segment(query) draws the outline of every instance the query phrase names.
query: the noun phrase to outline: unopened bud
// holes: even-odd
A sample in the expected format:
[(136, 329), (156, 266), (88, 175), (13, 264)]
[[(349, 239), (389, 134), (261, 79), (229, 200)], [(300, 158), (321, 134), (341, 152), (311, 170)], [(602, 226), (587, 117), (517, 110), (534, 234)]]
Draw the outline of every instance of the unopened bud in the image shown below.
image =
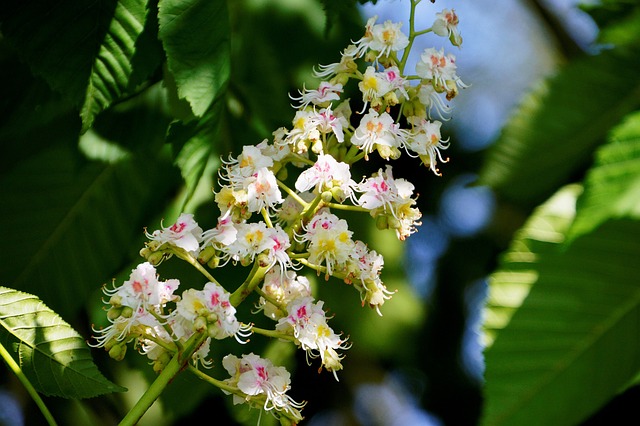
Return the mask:
[(220, 258), (217, 256), (215, 256), (211, 258), (207, 264), (208, 267), (214, 269), (218, 267), (219, 266)]
[(207, 320), (206, 318), (202, 316), (198, 316), (195, 320), (193, 326), (195, 331), (202, 331), (206, 329), (208, 324), (207, 325)]
[(384, 230), (389, 228), (388, 219), (389, 218), (385, 215), (380, 215), (376, 217), (376, 228), (380, 230)]
[(122, 307), (111, 307), (107, 312), (107, 317), (110, 321), (114, 321), (120, 316), (123, 309)]
[(122, 343), (113, 346), (109, 351), (109, 356), (113, 359), (117, 361), (121, 361), (125, 358), (127, 348), (126, 344)]
[(152, 252), (151, 251), (148, 247), (143, 247), (139, 252), (140, 256), (146, 259)]
[(165, 254), (161, 252), (154, 252), (149, 255), (146, 258), (148, 262), (155, 266), (159, 265), (164, 259), (165, 258)]
[(208, 245), (203, 249), (202, 249), (198, 255), (197, 259), (200, 264), (205, 264), (209, 262), (216, 254), (216, 250), (213, 246), (209, 245)]
[(394, 229), (399, 229), (401, 226), (401, 222), (396, 218), (392, 216), (388, 216), (388, 218), (389, 228)]
[(323, 202), (328, 203), (332, 201), (333, 197), (332, 191), (325, 191), (321, 194), (321, 198)]
[(124, 306), (121, 311), (121, 313), (120, 315), (125, 318), (131, 318), (133, 314), (134, 313), (132, 308), (127, 306)]
[(266, 267), (270, 265), (270, 263), (271, 263), (268, 255), (264, 253), (260, 253), (257, 257), (257, 261), (259, 266), (262, 267)]
[(346, 196), (345, 192), (339, 187), (334, 187), (331, 189), (331, 193), (333, 197), (337, 202), (341, 203), (345, 200)]

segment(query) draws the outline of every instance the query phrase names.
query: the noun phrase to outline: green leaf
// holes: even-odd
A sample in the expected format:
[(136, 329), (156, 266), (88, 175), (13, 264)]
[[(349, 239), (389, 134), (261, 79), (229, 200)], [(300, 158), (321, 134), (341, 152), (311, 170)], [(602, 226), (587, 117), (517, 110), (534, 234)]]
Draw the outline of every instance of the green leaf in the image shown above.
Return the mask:
[(168, 131), (167, 140), (173, 147), (175, 163), (180, 170), (186, 186), (186, 191), (185, 199), (182, 203), (183, 207), (191, 198), (203, 174), (214, 148), (219, 132), (221, 117), (223, 113), (223, 101), (218, 99), (203, 118), (187, 123), (176, 121), (172, 123)]
[(78, 0), (55, 2), (34, 0), (29, 2), (15, 2), (0, 12), (3, 28), (3, 35), (36, 75), (40, 76), (55, 90), (73, 104), (80, 107), (84, 132), (90, 127), (96, 115), (138, 86), (159, 66), (163, 56), (157, 37), (157, 19), (155, 13), (148, 13), (145, 0), (100, 0), (88, 3)]
[(46, 395), (70, 398), (88, 398), (107, 393), (127, 391), (126, 389), (115, 384), (104, 377), (93, 362), (90, 351), (83, 338), (59, 316), (35, 296), (5, 287), (0, 286), (0, 337), (3, 341), (14, 342), (18, 355), (20, 367), (37, 391)]
[(82, 131), (85, 132), (93, 123), (95, 116), (140, 84), (159, 66), (162, 58), (162, 51), (156, 48), (155, 32), (157, 31), (157, 20), (154, 10), (149, 11), (145, 1), (139, 0), (118, 0), (110, 25), (91, 68), (86, 95), (80, 112), (83, 124)]
[(627, 218), (640, 219), (640, 159), (640, 113), (635, 113), (627, 118), (623, 124), (613, 130), (609, 142), (597, 151), (595, 165), (589, 170), (584, 185), (585, 189), (578, 201), (577, 216), (569, 232), (569, 236), (571, 240), (581, 235), (588, 233), (607, 220), (613, 218)]
[(62, 94), (75, 105), (80, 105), (84, 98), (92, 67), (111, 21), (117, 4), (116, 0), (99, 0), (88, 2), (81, 0), (52, 1), (48, 0), (33, 0), (22, 2), (11, 2), (0, 10), (3, 38), (13, 46), (15, 50), (30, 67), (33, 73), (45, 79), (53, 89)]
[(526, 206), (536, 205), (548, 197), (589, 160), (594, 147), (603, 140), (610, 128), (624, 116), (640, 104), (640, 56), (637, 49), (628, 48), (606, 51), (596, 56), (589, 56), (570, 64), (557, 75), (528, 95), (504, 129), (496, 143), (490, 148), (479, 177), (479, 183), (493, 187), (503, 197)]
[(230, 72), (230, 49), (229, 36), (230, 28), (226, 1), (196, 0), (159, 0), (159, 36), (166, 52), (168, 67), (176, 82), (179, 98), (188, 100), (194, 115), (201, 118), (226, 86)]
[(639, 273), (640, 240), (631, 236), (640, 235), (640, 222), (628, 220), (609, 221), (592, 233), (576, 239), (572, 245), (565, 248), (562, 244), (573, 217), (577, 189), (572, 186), (561, 191), (536, 211), (514, 240), (512, 245), (502, 259), (498, 271), (492, 275), (484, 325), (490, 345), (485, 353), (486, 372), (484, 425), (578, 425), (626, 386), (640, 369), (640, 348), (634, 345), (619, 346), (621, 342), (634, 342), (640, 334), (640, 288), (636, 278)]
[(0, 178), (0, 220), (5, 226), (4, 239), (11, 261), (0, 262), (0, 275), (17, 289), (36, 294), (61, 315), (70, 316), (79, 309), (94, 290), (109, 280), (125, 259), (135, 256), (139, 247), (131, 249), (132, 243), (140, 241), (148, 214), (155, 211), (170, 189), (178, 183), (176, 174), (167, 161), (134, 159), (114, 164), (91, 163), (77, 164), (75, 148), (52, 146), (18, 165)]

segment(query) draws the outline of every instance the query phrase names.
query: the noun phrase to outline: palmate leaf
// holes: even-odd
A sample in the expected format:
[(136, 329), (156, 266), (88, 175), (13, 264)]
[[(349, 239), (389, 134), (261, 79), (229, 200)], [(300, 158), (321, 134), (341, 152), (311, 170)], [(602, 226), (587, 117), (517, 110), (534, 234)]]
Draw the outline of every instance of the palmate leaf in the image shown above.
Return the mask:
[(35, 296), (5, 287), (0, 286), (0, 340), (15, 347), (21, 369), (37, 391), (46, 395), (68, 398), (88, 398), (107, 393), (127, 391), (126, 389), (115, 384), (104, 377), (93, 362), (87, 345), (82, 337), (39, 299)]
[(548, 197), (574, 173), (589, 161), (594, 147), (604, 139), (609, 129), (640, 104), (640, 57), (637, 46), (606, 51), (598, 55), (583, 58), (570, 64), (557, 75), (528, 95), (504, 129), (499, 139), (491, 148), (480, 172), (479, 183), (493, 187), (503, 197), (526, 206), (537, 205)]
[(516, 237), (511, 247), (502, 259), (499, 270), (491, 276), (484, 326), (490, 347), (485, 351), (486, 372), (484, 425), (528, 425), (551, 424), (559, 426), (579, 424), (626, 386), (640, 370), (640, 347), (633, 343), (620, 348), (620, 342), (637, 342), (640, 335), (640, 292), (639, 271), (640, 241), (633, 236), (640, 235), (640, 222), (631, 220), (608, 221), (596, 230), (577, 239), (568, 248), (562, 244), (574, 213), (576, 190), (570, 187), (559, 192), (547, 203), (538, 209)]
[(229, 17), (225, 0), (159, 0), (159, 36), (166, 53), (168, 67), (175, 81), (179, 97), (188, 101), (193, 113), (197, 117), (202, 117), (227, 84), (230, 73), (230, 58)]
[(0, 11), (3, 39), (11, 44), (19, 55), (31, 68), (34, 73), (46, 80), (52, 88), (62, 94), (75, 105), (80, 105), (84, 97), (92, 65), (111, 21), (117, 4), (117, 0), (99, 0), (88, 2), (81, 0), (35, 0), (26, 2), (9, 2)]
[(131, 159), (112, 164), (95, 162), (78, 164), (74, 147), (55, 145), (21, 163), (0, 177), (0, 222), (5, 225), (4, 236), (8, 262), (0, 262), (0, 277), (17, 289), (36, 294), (58, 313), (71, 318), (86, 301), (87, 296), (104, 283), (109, 282), (124, 260), (136, 254), (140, 247), (132, 247), (132, 243), (141, 241), (148, 216), (158, 210), (169, 189), (178, 184), (178, 176), (167, 160)]
[(626, 217), (640, 220), (640, 162), (640, 113), (635, 113), (625, 119), (624, 123), (612, 131), (609, 143), (603, 146), (598, 150), (594, 166), (589, 170), (584, 185), (585, 189), (578, 201), (578, 210), (576, 218), (569, 232), (570, 240), (591, 231), (609, 218), (619, 218)]
[(163, 58), (161, 48), (157, 40), (157, 20), (155, 7), (147, 5), (148, 1), (138, 0), (119, 0), (115, 8), (114, 14), (91, 69), (83, 105), (80, 112), (83, 125), (82, 132), (90, 128), (96, 115), (107, 108), (115, 101), (121, 98), (140, 84), (159, 66)]
[(147, 0), (100, 0), (89, 2), (78, 0), (61, 1), (35, 0), (27, 2), (13, 2), (0, 12), (3, 35), (34, 73), (46, 80), (49, 85), (79, 109), (84, 132), (90, 127), (96, 115), (127, 94), (146, 79), (160, 64), (163, 57), (161, 48), (157, 38), (157, 23), (155, 7), (147, 8)]
[(203, 118), (186, 123), (177, 120), (171, 124), (167, 136), (167, 142), (171, 144), (174, 152), (175, 163), (180, 170), (185, 183), (186, 190), (185, 198), (182, 204), (184, 206), (191, 198), (203, 174), (211, 155), (214, 151), (214, 147), (216, 143), (223, 112), (223, 102), (219, 98)]

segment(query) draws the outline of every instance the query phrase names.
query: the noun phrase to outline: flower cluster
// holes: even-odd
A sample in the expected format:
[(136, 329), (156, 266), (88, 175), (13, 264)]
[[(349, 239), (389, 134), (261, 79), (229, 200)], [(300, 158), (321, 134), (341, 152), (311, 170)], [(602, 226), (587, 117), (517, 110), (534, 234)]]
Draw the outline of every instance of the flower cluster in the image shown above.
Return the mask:
[[(339, 212), (349, 210), (371, 216), (379, 230), (392, 229), (401, 241), (417, 231), (421, 219), (412, 182), (395, 176), (391, 163), (364, 176), (353, 176), (355, 163), (377, 155), (388, 163), (404, 153), (419, 160), (436, 175), (448, 143), (441, 135), (441, 122), (430, 117), (434, 108), (443, 120), (451, 111), (447, 104), (465, 85), (457, 75), (455, 57), (440, 50), (424, 49), (413, 73), (405, 72), (407, 57), (416, 36), (430, 32), (446, 37), (457, 47), (461, 42), (456, 12), (445, 10), (438, 14), (431, 28), (406, 35), (400, 23), (378, 22), (375, 16), (366, 23), (364, 35), (344, 49), (338, 62), (319, 66), (315, 73), (320, 81), (315, 90), (304, 87), (293, 99), (295, 111), (290, 128), (281, 128), (259, 144), (244, 146), (239, 154), (223, 160), (214, 199), (220, 211), (214, 228), (203, 230), (190, 214), (182, 213), (174, 224), (146, 234), (149, 241), (140, 253), (147, 261), (138, 266), (122, 286), (106, 290), (110, 326), (97, 331), (97, 342), (118, 360), (124, 356), (126, 344), (132, 342), (151, 359), (159, 372), (174, 354), (182, 354), (194, 338), (200, 336), (189, 355), (195, 365), (211, 366), (208, 356), (211, 342), (233, 336), (241, 343), (251, 333), (290, 341), (306, 352), (308, 362), (318, 358), (322, 367), (336, 376), (349, 343), (329, 326), (322, 300), (315, 300), (310, 282), (300, 271), (306, 268), (327, 279), (334, 277), (357, 289), (363, 306), (369, 306), (382, 315), (381, 307), (393, 294), (380, 279), (385, 259), (357, 238)], [(297, 424), (303, 404), (296, 402), (286, 394), (290, 387), (289, 372), (252, 353), (239, 358), (229, 354), (221, 363), (231, 377), (221, 382), (223, 391), (234, 395), (234, 402), (259, 407)], [(177, 296), (178, 280), (159, 281), (154, 266), (174, 255), (196, 267), (209, 280), (201, 289), (189, 288)], [(252, 294), (257, 294), (256, 307), (275, 323), (270, 331), (236, 319), (236, 307)], [(227, 291), (214, 277), (216, 268), (238, 264), (252, 267), (244, 283)], [(346, 98), (345, 91), (350, 84), (359, 90), (359, 99)]]

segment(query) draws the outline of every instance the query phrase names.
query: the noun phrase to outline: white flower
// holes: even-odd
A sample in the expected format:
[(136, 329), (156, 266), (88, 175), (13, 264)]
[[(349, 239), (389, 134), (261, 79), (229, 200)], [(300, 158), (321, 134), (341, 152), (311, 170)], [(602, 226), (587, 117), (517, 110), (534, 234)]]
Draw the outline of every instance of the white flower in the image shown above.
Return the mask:
[(269, 238), (271, 231), (264, 222), (259, 222), (255, 223), (240, 223), (235, 225), (237, 232), (237, 237), (235, 241), (227, 247), (220, 249), (236, 260), (242, 260), (246, 262), (252, 262), (258, 254), (272, 247), (273, 241)]
[(334, 157), (329, 155), (320, 154), (314, 166), (303, 171), (299, 176), (295, 183), (295, 188), (300, 192), (304, 192), (313, 188), (319, 193), (336, 188), (340, 191), (340, 198), (343, 200), (351, 196), (353, 188), (356, 184), (351, 178), (349, 165), (345, 163), (336, 161)]
[(286, 394), (290, 387), (290, 375), (284, 367), (276, 366), (269, 360), (250, 353), (239, 358), (231, 354), (224, 357), (222, 361), (223, 366), (231, 377), (225, 381), (228, 385), (236, 387), (242, 392), (247, 395), (246, 398), (234, 394), (233, 399), (234, 404), (254, 401), (252, 397), (264, 395), (264, 403), (260, 405), (267, 411), (272, 410), (283, 411), (297, 421), (303, 420), (299, 410), (304, 407), (305, 403), (298, 403)]
[(341, 114), (343, 110), (332, 111), (330, 106), (318, 112), (314, 119), (316, 125), (319, 132), (323, 134), (334, 133), (338, 142), (341, 143), (344, 141), (344, 134), (343, 129), (349, 126), (349, 122), (345, 116)]
[(378, 57), (385, 56), (389, 56), (392, 52), (396, 52), (403, 49), (409, 45), (409, 38), (400, 29), (402, 26), (402, 22), (394, 23), (388, 20), (381, 24), (374, 25), (371, 31), (372, 33), (372, 40), (369, 44), (370, 49), (379, 52)]
[(418, 98), (420, 102), (424, 105), (430, 117), (432, 109), (434, 106), (440, 118), (444, 120), (448, 120), (448, 115), (451, 112), (452, 108), (444, 103), (434, 88), (432, 84), (424, 84), (420, 86), (418, 93)]
[(268, 241), (266, 244), (268, 268), (272, 268), (276, 263), (280, 265), (279, 269), (283, 274), (287, 267), (292, 267), (291, 260), (287, 252), (291, 245), (288, 234), (277, 224), (272, 228), (268, 228), (267, 236), (266, 237)]
[(265, 166), (256, 171), (253, 175), (245, 178), (243, 184), (247, 194), (247, 206), (249, 212), (258, 212), (265, 208), (268, 210), (274, 209), (276, 205), (281, 204), (284, 200), (278, 187), (277, 180), (273, 172)]
[(388, 113), (384, 112), (380, 114), (372, 108), (362, 119), (351, 139), (351, 143), (361, 148), (365, 152), (365, 159), (374, 149), (384, 147), (388, 149), (396, 149), (401, 146), (398, 129), (395, 125), (393, 119)]
[(317, 90), (309, 90), (305, 88), (299, 92), (301, 96), (299, 97), (291, 97), (292, 100), (300, 102), (296, 108), (301, 109), (306, 108), (311, 102), (315, 105), (323, 105), (334, 100), (339, 100), (343, 87), (341, 83), (333, 84), (325, 81), (321, 81)]
[(318, 66), (319, 70), (314, 70), (314, 75), (318, 78), (330, 78), (341, 73), (351, 73), (358, 69), (354, 59), (357, 53), (357, 47), (354, 45), (349, 45), (341, 54), (341, 58), (340, 62), (327, 65), (323, 65), (321, 64)]
[(231, 245), (237, 238), (237, 230), (231, 218), (229, 211), (218, 218), (218, 222), (217, 227), (203, 232), (202, 236), (203, 240), (202, 247), (204, 248), (210, 244), (214, 246), (214, 247), (227, 246)]
[[(295, 271), (287, 270), (283, 271), (279, 269), (275, 268), (268, 271), (265, 276), (262, 291), (273, 300), (285, 307), (290, 302), (301, 297), (311, 296), (311, 289), (309, 281), (305, 276), (297, 275)], [(272, 319), (278, 320), (287, 314), (281, 310), (276, 306), (261, 298), (259, 304), (266, 316)]]
[[(243, 336), (247, 329), (241, 326), (235, 316), (236, 310), (231, 304), (229, 300), (229, 293), (219, 285), (213, 282), (205, 283), (203, 290), (189, 289), (183, 292), (182, 297), (176, 304), (176, 309), (177, 315), (192, 324), (193, 331), (203, 331), (195, 329), (200, 326), (205, 327), (209, 337), (219, 340), (231, 336), (235, 336), (240, 341), (239, 336)], [(202, 318), (202, 321), (197, 321), (198, 318)]]
[(447, 37), (453, 45), (458, 46), (462, 45), (462, 38), (459, 31), (458, 26), (459, 21), (458, 17), (453, 9), (443, 9), (441, 12), (436, 14), (436, 19), (432, 25), (432, 29), (434, 33), (440, 36)]
[(127, 280), (119, 287), (112, 290), (104, 289), (104, 293), (111, 296), (110, 303), (115, 306), (126, 306), (131, 308), (135, 311), (142, 307), (145, 310), (154, 309), (159, 313), (159, 308), (163, 306), (168, 302), (177, 299), (172, 293), (179, 287), (179, 281), (176, 279), (171, 279), (165, 282), (160, 282), (157, 277), (157, 273), (155, 267), (148, 262), (144, 262), (133, 269), (128, 280)]
[[(430, 81), (437, 92), (447, 92), (447, 98), (450, 99), (454, 97), (457, 92), (456, 86), (463, 87), (467, 87), (456, 74), (457, 67), (455, 61), (455, 56), (451, 54), (445, 55), (442, 48), (439, 52), (434, 48), (427, 48), (422, 53), (420, 59), (416, 65), (416, 74), (423, 79)], [(450, 81), (452, 84), (448, 84)]]
[(161, 244), (167, 243), (183, 249), (188, 252), (197, 255), (200, 245), (202, 230), (193, 218), (193, 214), (182, 213), (178, 218), (174, 224), (169, 227), (165, 227), (161, 225), (162, 230), (157, 230), (150, 234), (145, 231), (146, 235), (150, 240), (159, 242)]
[(430, 121), (422, 119), (414, 119), (412, 122), (415, 131), (412, 138), (408, 139), (406, 143), (406, 147), (416, 153), (421, 159), (425, 165), (428, 165), (435, 175), (440, 175), (439, 171), (436, 166), (438, 159), (441, 163), (449, 161), (442, 158), (441, 150), (446, 150), (449, 146), (448, 140), (442, 139), (440, 130), (442, 123), (438, 121)]
[(308, 261), (314, 264), (320, 265), (324, 263), (326, 266), (326, 276), (330, 276), (336, 267), (340, 268), (344, 267), (354, 244), (353, 240), (351, 239), (352, 233), (348, 228), (347, 222), (330, 213), (320, 213), (317, 219), (311, 221), (305, 228), (306, 233), (301, 236), (302, 241), (309, 241), (309, 245), (308, 249), (309, 255)]
[(337, 380), (336, 372), (342, 369), (341, 360), (344, 356), (337, 353), (337, 349), (344, 350), (350, 347), (328, 326), (325, 313), (322, 308), (323, 302), (314, 303), (312, 297), (301, 297), (290, 302), (286, 307), (288, 315), (279, 320), (276, 329), (283, 332), (292, 334), (301, 348), (306, 351), (308, 357), (313, 358), (320, 357), (324, 368), (333, 373)]
[(378, 73), (373, 66), (368, 66), (358, 86), (363, 95), (363, 100), (366, 102), (370, 102), (383, 96), (391, 90), (391, 85), (385, 73)]
[(373, 210), (381, 207), (385, 209), (391, 208), (392, 204), (399, 198), (398, 191), (392, 172), (392, 166), (387, 165), (384, 172), (380, 169), (369, 178), (357, 185), (357, 191), (364, 193), (356, 202), (362, 207), (369, 210)]
[(387, 290), (380, 278), (380, 274), (384, 264), (384, 258), (374, 250), (369, 250), (366, 245), (361, 241), (356, 241), (355, 249), (352, 252), (350, 262), (353, 279), (358, 280), (351, 283), (360, 291), (361, 299), (363, 306), (366, 304), (375, 309), (381, 316), (380, 307), (385, 301), (389, 299), (393, 293)]

